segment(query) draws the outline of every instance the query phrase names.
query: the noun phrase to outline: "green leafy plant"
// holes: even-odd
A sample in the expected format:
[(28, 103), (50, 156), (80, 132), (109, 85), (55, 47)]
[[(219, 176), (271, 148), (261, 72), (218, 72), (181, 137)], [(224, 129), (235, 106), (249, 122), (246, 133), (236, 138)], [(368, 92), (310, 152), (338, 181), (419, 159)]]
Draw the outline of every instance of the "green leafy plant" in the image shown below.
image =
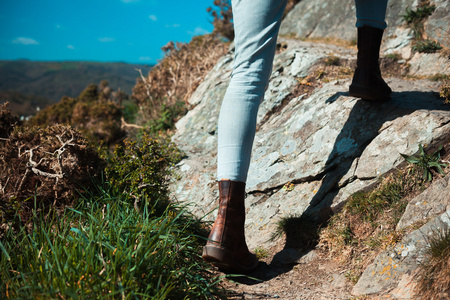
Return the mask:
[(406, 8), (406, 13), (402, 17), (403, 21), (406, 22), (413, 32), (415, 39), (421, 39), (423, 34), (423, 23), (426, 19), (429, 16), (433, 13), (436, 7), (434, 5), (430, 5), (427, 1), (421, 1), (421, 2), (415, 11), (410, 8)]
[(443, 48), (438, 42), (424, 38), (424, 23), (428, 17), (433, 13), (436, 8), (436, 5), (431, 5), (429, 1), (421, 0), (416, 10), (413, 10), (409, 8), (406, 9), (406, 13), (402, 16), (403, 20), (411, 30), (413, 34), (414, 38), (412, 49), (415, 51), (423, 53), (433, 53)]
[(146, 127), (151, 134), (157, 135), (164, 132), (168, 130), (174, 129), (176, 121), (180, 118), (179, 117), (185, 114), (187, 110), (184, 102), (179, 101), (170, 106), (169, 106), (164, 103), (161, 105), (161, 109), (160, 114), (157, 118), (153, 119), (148, 122)]
[(423, 173), (423, 179), (427, 181), (431, 181), (433, 179), (433, 175), (432, 171), (433, 169), (439, 173), (443, 175), (445, 174), (442, 168), (446, 166), (446, 164), (440, 161), (440, 154), (442, 150), (442, 146), (439, 147), (437, 151), (436, 151), (430, 155), (426, 154), (421, 144), (419, 144), (419, 154), (416, 156), (400, 154), (407, 162), (418, 166), (422, 169)]

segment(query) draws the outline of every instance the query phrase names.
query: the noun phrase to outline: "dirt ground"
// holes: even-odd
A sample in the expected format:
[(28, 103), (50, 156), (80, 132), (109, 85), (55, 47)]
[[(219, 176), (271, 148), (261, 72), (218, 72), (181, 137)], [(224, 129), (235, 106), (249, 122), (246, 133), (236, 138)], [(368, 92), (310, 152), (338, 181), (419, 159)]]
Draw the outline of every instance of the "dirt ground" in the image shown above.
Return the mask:
[(299, 262), (294, 264), (284, 264), (277, 260), (276, 256), (282, 249), (283, 242), (281, 240), (278, 245), (269, 252), (276, 254), (261, 259), (257, 269), (246, 277), (236, 277), (231, 275), (223, 280), (224, 287), (229, 290), (228, 299), (349, 299), (353, 298), (351, 294), (352, 284), (345, 276), (346, 269), (343, 265), (327, 257), (326, 253), (318, 248), (303, 255)]

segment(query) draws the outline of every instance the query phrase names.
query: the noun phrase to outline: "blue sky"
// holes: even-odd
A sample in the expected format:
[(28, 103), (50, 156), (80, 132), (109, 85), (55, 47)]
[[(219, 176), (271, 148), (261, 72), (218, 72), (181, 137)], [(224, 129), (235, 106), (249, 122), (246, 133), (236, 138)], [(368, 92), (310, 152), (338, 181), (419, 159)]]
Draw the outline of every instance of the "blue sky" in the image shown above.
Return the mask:
[(77, 60), (87, 61), (120, 62), (152, 64), (163, 57), (160, 48), (170, 41), (187, 42), (195, 35), (204, 34), (212, 31), (213, 27), (211, 23), (212, 19), (206, 11), (207, 7), (213, 6), (213, 0), (196, 0), (190, 1), (172, 0), (29, 0), (0, 0), (0, 60), (23, 59), (46, 61)]

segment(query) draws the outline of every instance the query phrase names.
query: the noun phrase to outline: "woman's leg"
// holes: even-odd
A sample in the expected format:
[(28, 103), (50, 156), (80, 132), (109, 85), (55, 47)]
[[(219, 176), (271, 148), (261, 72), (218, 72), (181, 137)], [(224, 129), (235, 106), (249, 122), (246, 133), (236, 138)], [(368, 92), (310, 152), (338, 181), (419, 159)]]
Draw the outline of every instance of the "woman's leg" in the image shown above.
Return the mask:
[(257, 257), (249, 251), (245, 239), (244, 229), (245, 219), (245, 184), (250, 161), (252, 146), (255, 133), (257, 112), (271, 73), (276, 46), (276, 41), (281, 20), (287, 0), (232, 0), (232, 4), (235, 33), (235, 61), (231, 81), (224, 98), (221, 109), (218, 128), (218, 169), (219, 191), (219, 211), (206, 245), (203, 250), (203, 259), (217, 266), (222, 270), (227, 271), (245, 273), (250, 271), (258, 265)]
[(218, 180), (225, 178), (236, 181), (245, 182), (247, 177), (253, 141), (255, 133), (257, 112), (262, 99), (272, 70), (273, 60), (276, 48), (276, 43), (278, 32), (286, 2), (285, 0), (233, 0), (232, 4), (235, 33), (235, 60), (231, 80), (222, 104), (218, 126)]

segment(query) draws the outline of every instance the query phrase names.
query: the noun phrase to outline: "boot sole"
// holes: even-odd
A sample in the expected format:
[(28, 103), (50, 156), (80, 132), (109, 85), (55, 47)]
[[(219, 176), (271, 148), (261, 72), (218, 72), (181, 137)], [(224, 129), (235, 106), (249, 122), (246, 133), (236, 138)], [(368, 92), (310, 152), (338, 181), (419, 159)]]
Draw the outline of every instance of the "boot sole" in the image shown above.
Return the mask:
[(366, 88), (366, 87), (355, 85), (350, 85), (349, 90), (349, 95), (355, 97), (360, 98), (364, 100), (377, 101), (381, 102), (390, 100), (391, 99), (391, 95), (390, 93), (386, 93), (382, 94), (382, 93), (375, 92)]
[(203, 247), (203, 252), (202, 257), (204, 261), (210, 263), (215, 266), (219, 268), (220, 271), (229, 273), (230, 272), (235, 272), (239, 273), (244, 274), (248, 273), (256, 268), (259, 263), (257, 259), (254, 264), (250, 266), (247, 266), (237, 263), (235, 257), (228, 251), (220, 247), (212, 245), (207, 245)]

